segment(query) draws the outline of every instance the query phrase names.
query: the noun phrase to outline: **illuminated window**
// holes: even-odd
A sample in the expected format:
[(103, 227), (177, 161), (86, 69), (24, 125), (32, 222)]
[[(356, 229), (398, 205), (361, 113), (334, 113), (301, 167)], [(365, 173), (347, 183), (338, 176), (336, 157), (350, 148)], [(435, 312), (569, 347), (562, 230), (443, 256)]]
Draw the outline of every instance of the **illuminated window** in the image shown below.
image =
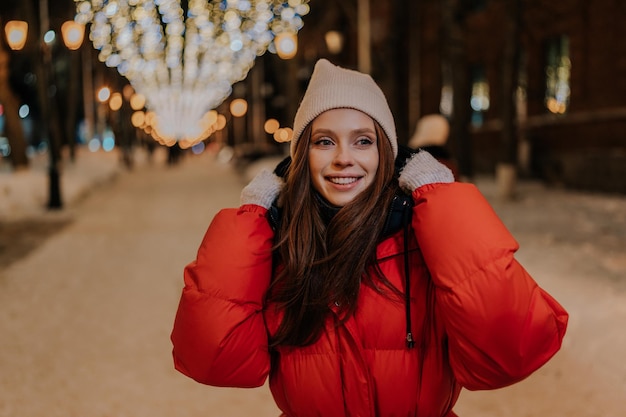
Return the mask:
[(489, 90), (489, 85), (486, 78), (483, 66), (475, 66), (472, 71), (472, 87), (470, 104), (472, 109), (472, 114), (471, 123), (475, 126), (479, 126), (483, 124), (484, 118), (484, 113), (488, 110), (490, 105)]
[(451, 84), (444, 84), (441, 91), (440, 112), (444, 115), (448, 117), (452, 117), (453, 111), (453, 89)]
[(545, 70), (546, 72), (546, 83), (545, 104), (548, 111), (557, 114), (562, 114), (566, 112), (569, 106), (570, 90), (571, 63), (569, 55), (569, 38), (566, 36), (559, 36), (548, 41), (546, 45), (546, 55), (547, 61)]
[(451, 67), (448, 63), (444, 63), (442, 70), (442, 85), (440, 103), (439, 105), (441, 114), (451, 119), (453, 112), (453, 100), (452, 73)]

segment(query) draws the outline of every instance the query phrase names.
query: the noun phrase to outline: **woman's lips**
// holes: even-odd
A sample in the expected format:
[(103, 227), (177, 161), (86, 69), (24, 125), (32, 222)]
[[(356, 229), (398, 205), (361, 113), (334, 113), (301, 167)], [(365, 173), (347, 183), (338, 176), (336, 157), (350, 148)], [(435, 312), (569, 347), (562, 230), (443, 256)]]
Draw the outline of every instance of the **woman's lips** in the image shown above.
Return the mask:
[(357, 182), (359, 179), (359, 177), (328, 177), (328, 180), (334, 184), (341, 185), (348, 185)]

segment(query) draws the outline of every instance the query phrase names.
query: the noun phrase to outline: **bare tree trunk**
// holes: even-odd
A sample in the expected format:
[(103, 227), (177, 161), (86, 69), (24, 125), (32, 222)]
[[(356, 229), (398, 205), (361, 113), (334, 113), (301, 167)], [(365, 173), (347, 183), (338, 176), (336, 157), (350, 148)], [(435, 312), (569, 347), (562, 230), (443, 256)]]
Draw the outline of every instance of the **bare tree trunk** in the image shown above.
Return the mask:
[(358, 24), (357, 28), (358, 34), (358, 68), (360, 72), (371, 74), (372, 69), (371, 48), (371, 35), (370, 0), (357, 0), (357, 18)]
[(11, 90), (9, 82), (9, 62), (10, 56), (0, 41), (0, 101), (4, 108), (6, 124), (6, 132), (11, 150), (10, 156), (12, 165), (14, 169), (20, 169), (28, 167), (29, 163), (26, 153), (26, 141), (22, 125), (18, 115), (19, 109), (19, 100)]
[(471, 137), (469, 133), (469, 126), (471, 119), (471, 110), (470, 103), (471, 95), (470, 74), (466, 50), (464, 21), (466, 15), (465, 2), (458, 0), (441, 0), (442, 30), (442, 35), (444, 55), (452, 75), (452, 88), (453, 92), (452, 115), (450, 131), (450, 137), (458, 164), (460, 180), (469, 181), (473, 176)]
[(389, 99), (393, 100), (392, 107), (392, 111), (394, 109), (395, 121), (398, 140), (400, 144), (407, 144), (410, 137), (411, 126), (409, 124), (409, 99), (410, 75), (412, 69), (410, 60), (410, 53), (411, 49), (409, 33), (410, 23), (411, 24), (408, 5), (403, 7), (404, 0), (395, 0), (393, 23), (394, 30), (390, 33), (390, 40), (392, 41), (395, 66), (391, 73), (392, 94)]
[[(61, 209), (63, 205), (61, 193), (60, 168), (61, 156), (60, 152), (63, 134), (57, 108), (49, 94), (54, 75), (52, 69), (52, 60), (50, 47), (43, 40), (43, 33), (49, 29), (48, 0), (41, 0), (37, 3), (39, 7), (39, 20), (36, 19), (36, 15), (31, 1), (22, 2), (29, 24), (29, 36), (33, 35), (38, 41), (38, 47), (35, 52), (35, 58), (39, 61), (36, 67), (38, 97), (41, 110), (42, 136), (46, 137), (48, 142), (49, 164), (49, 192), (48, 209)], [(31, 22), (39, 22), (38, 27)]]
[(420, 80), (422, 75), (421, 72), (421, 63), (420, 56), (422, 52), (421, 47), (421, 30), (419, 26), (421, 10), (421, 3), (417, 1), (411, 1), (407, 9), (408, 19), (408, 71), (407, 102), (407, 118), (408, 128), (406, 140), (408, 142), (416, 126), (419, 119), (422, 115), (422, 107), (420, 102), (421, 92)]
[(522, 11), (521, 0), (507, 0), (506, 15), (507, 20), (504, 47), (502, 59), (500, 88), (501, 98), (500, 114), (502, 123), (500, 150), (499, 160), (496, 169), (496, 181), (498, 185), (498, 192), (501, 199), (512, 199), (515, 193), (517, 174), (517, 159), (518, 137), (517, 110), (516, 90), (518, 85), (520, 60), (520, 18)]

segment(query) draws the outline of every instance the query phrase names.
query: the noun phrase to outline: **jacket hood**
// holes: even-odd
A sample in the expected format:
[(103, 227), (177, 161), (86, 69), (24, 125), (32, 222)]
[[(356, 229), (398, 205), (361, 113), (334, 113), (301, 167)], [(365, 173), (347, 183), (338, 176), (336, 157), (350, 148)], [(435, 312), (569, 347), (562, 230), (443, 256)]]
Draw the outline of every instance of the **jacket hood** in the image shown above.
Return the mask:
[[(408, 216), (409, 221), (413, 202), (412, 197), (399, 190), (394, 197), (387, 211), (385, 225), (381, 234), (381, 239), (388, 237), (402, 229), (406, 221), (405, 217)], [(398, 150), (398, 154), (394, 162), (394, 177), (398, 177), (407, 160), (417, 151), (406, 146), (400, 145)], [(320, 195), (315, 193), (316, 199), (320, 205), (324, 221), (328, 223), (341, 208), (334, 206), (329, 203)], [(282, 219), (282, 215), (281, 210), (277, 203), (278, 199), (276, 199), (268, 211), (267, 217), (273, 230), (277, 230)], [(287, 156), (275, 168), (274, 173), (284, 179), (291, 164), (291, 157)]]

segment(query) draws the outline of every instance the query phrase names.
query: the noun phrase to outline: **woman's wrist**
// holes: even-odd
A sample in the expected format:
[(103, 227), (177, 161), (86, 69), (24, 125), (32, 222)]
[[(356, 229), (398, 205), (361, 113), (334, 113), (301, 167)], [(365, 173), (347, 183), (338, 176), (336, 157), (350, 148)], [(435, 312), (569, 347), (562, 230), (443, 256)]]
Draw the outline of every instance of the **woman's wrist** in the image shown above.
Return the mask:
[(400, 174), (399, 181), (400, 187), (406, 192), (410, 194), (416, 189), (424, 185), (438, 183), (450, 183), (454, 182), (454, 177), (452, 171), (442, 163), (438, 161), (428, 152), (421, 150), (408, 159)]
[(243, 188), (240, 197), (240, 201), (241, 205), (252, 204), (258, 205), (263, 207), (269, 209), (274, 201), (278, 196), (285, 182), (279, 177), (268, 170), (264, 169), (255, 176), (250, 183)]

